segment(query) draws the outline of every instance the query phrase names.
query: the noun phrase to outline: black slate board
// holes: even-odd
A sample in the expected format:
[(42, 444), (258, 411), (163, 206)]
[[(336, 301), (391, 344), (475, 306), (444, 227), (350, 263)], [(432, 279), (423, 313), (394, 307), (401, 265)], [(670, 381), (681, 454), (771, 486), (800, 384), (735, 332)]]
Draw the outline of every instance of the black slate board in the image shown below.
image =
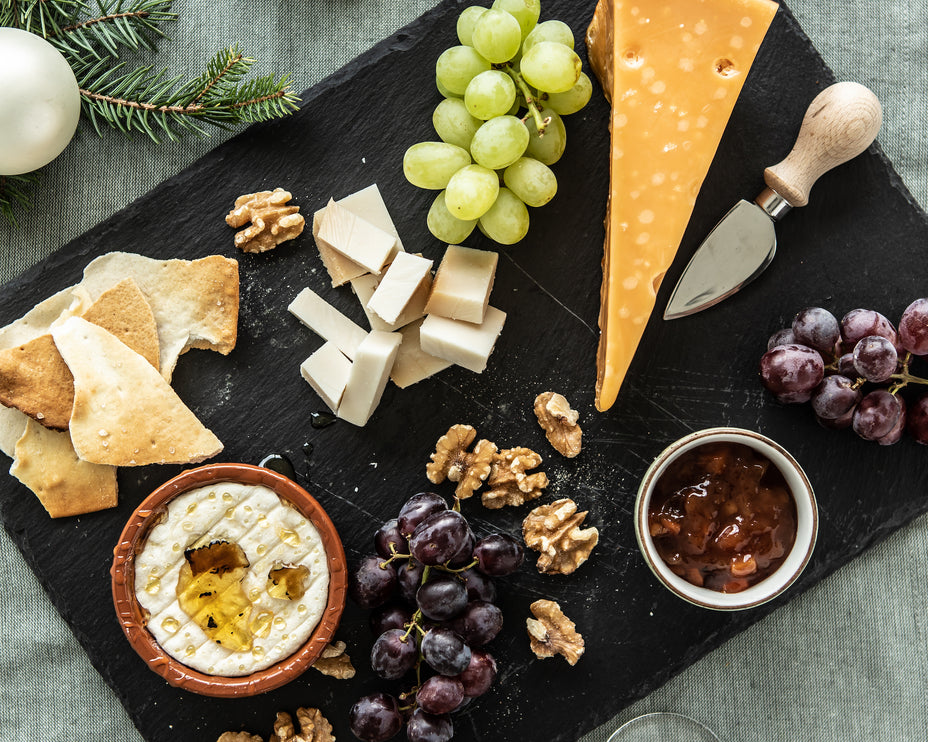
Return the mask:
[[(241, 256), (242, 298), (239, 345), (229, 357), (194, 351), (180, 360), (173, 384), (182, 397), (227, 445), (218, 460), (256, 463), (268, 452), (284, 453), (296, 462), (300, 478), (334, 518), (352, 562), (370, 550), (371, 532), (411, 494), (428, 486), (423, 467), (436, 438), (453, 423), (469, 422), (501, 445), (526, 444), (543, 453), (552, 482), (547, 499), (570, 495), (586, 510), (602, 538), (590, 561), (569, 578), (540, 577), (529, 564), (502, 589), (508, 626), (493, 645), (502, 672), (494, 691), (457, 717), (455, 740), (576, 739), (783, 602), (739, 614), (717, 614), (686, 605), (657, 584), (637, 552), (630, 516), (637, 483), (650, 461), (667, 443), (697, 428), (726, 424), (759, 430), (786, 445), (805, 467), (820, 496), (821, 530), (815, 557), (788, 600), (925, 509), (926, 451), (908, 440), (888, 450), (817, 426), (807, 408), (778, 407), (760, 388), (755, 368), (768, 336), (803, 306), (820, 303), (838, 313), (864, 305), (896, 318), (912, 298), (925, 294), (924, 265), (928, 223), (878, 147), (819, 181), (810, 204), (780, 224), (778, 258), (759, 281), (713, 310), (669, 324), (653, 316), (618, 402), (606, 415), (592, 408), (603, 217), (608, 184), (607, 106), (597, 90), (591, 105), (568, 120), (569, 150), (556, 169), (562, 188), (554, 203), (533, 213), (533, 227), (525, 243), (503, 250), (492, 301), (510, 315), (488, 370), (480, 377), (455, 368), (404, 392), (388, 387), (382, 406), (364, 430), (341, 423), (321, 431), (310, 428), (310, 414), (322, 406), (297, 372), (298, 364), (321, 343), (285, 311), (299, 289), (310, 286), (360, 322), (362, 313), (348, 290), (331, 290), (308, 235), (263, 256)], [(20, 316), (40, 299), (76, 281), (89, 259), (116, 248), (160, 258), (236, 255), (222, 217), (237, 194), (283, 184), (306, 211), (377, 181), (408, 249), (438, 259), (443, 248), (425, 230), (424, 219), (432, 195), (404, 183), (400, 165), (403, 150), (414, 141), (430, 139), (434, 59), (454, 41), (454, 18), (465, 2), (447, 2), (306, 93), (302, 110), (288, 120), (252, 127), (6, 286), (0, 295), (0, 324)], [(116, 622), (109, 596), (110, 554), (123, 523), (142, 497), (180, 467), (120, 470), (121, 505), (113, 511), (51, 522), (31, 495), (9, 477), (0, 482), (3, 522), (94, 663), (124, 703), (144, 737), (152, 742), (204, 742), (231, 728), (268, 734), (276, 711), (309, 704), (323, 708), (340, 739), (349, 739), (346, 711), (359, 694), (392, 686), (373, 677), (365, 661), (371, 642), (364, 613), (349, 605), (340, 630), (360, 671), (354, 681), (340, 682), (311, 672), (283, 689), (252, 699), (220, 702), (170, 688), (132, 653)], [(735, 200), (759, 192), (763, 168), (788, 152), (808, 101), (834, 78), (785, 7), (780, 9), (743, 92), (702, 192), (679, 254), (657, 300), (660, 308), (700, 239)], [(574, 669), (559, 659), (536, 661), (529, 651), (523, 625), (529, 603), (540, 596), (558, 600), (586, 637), (587, 653)], [(536, 392), (561, 390), (582, 414), (585, 448), (578, 460), (565, 461), (549, 450), (530, 410)], [(527, 508), (491, 513), (472, 500), (464, 507), (478, 531), (517, 530)], [(594, 2), (547, 0), (544, 17), (565, 19), (581, 41)], [(309, 460), (301, 452), (306, 440), (315, 447)], [(477, 235), (468, 245), (493, 247)]]

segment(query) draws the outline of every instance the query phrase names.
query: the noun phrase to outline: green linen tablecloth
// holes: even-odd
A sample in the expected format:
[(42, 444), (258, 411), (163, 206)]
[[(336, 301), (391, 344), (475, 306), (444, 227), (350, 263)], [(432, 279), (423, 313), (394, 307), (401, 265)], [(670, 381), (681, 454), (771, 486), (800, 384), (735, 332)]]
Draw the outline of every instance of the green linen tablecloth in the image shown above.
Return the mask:
[[(694, 716), (716, 730), (723, 742), (767, 742), (778, 740), (924, 742), (928, 737), (928, 707), (925, 690), (928, 658), (928, 518), (921, 518), (708, 656), (583, 740), (603, 742), (621, 722), (641, 713), (664, 709)], [(125, 711), (92, 666), (4, 531), (0, 535), (0, 740), (140, 741)], [(176, 72), (198, 72), (203, 61), (224, 45), (236, 43), (260, 61), (260, 72), (291, 71), (298, 91), (310, 86), (432, 6), (436, 0), (409, 0), (401, 3), (349, 0), (199, 2), (176, 0), (180, 18), (153, 63)], [(884, 122), (879, 141), (918, 201), (928, 207), (928, 4), (923, 0), (851, 0), (841, 3), (792, 0), (791, 8), (839, 79), (856, 79), (873, 89), (884, 104)], [(5, 282), (194, 161), (229, 135), (156, 146), (138, 136), (131, 140), (110, 131), (101, 139), (83, 125), (74, 143), (44, 171), (33, 211), (22, 214), (16, 230), (0, 222), (0, 281)], [(874, 245), (874, 264), (881, 250), (927, 248), (923, 245)]]

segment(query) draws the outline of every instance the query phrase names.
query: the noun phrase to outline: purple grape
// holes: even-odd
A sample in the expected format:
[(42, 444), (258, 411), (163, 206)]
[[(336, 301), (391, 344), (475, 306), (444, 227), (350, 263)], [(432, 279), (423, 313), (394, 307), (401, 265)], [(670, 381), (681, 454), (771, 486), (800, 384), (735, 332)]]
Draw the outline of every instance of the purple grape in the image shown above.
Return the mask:
[(431, 714), (419, 708), (414, 710), (408, 722), (406, 731), (408, 742), (447, 742), (453, 737), (453, 726), (450, 718), (446, 714), (439, 715)]
[(879, 389), (866, 394), (858, 405), (854, 414), (853, 429), (860, 437), (866, 440), (877, 440), (889, 434), (894, 429), (902, 412), (902, 407), (899, 399), (884, 389)]
[(349, 726), (352, 733), (363, 742), (384, 742), (399, 732), (403, 725), (403, 721), (396, 698), (386, 693), (378, 692), (360, 698), (352, 707), (349, 712)]
[(429, 713), (438, 715), (450, 713), (459, 707), (464, 699), (463, 684), (456, 678), (443, 675), (437, 675), (427, 679), (421, 686), (416, 695), (417, 702), (422, 709)]
[(873, 310), (859, 308), (847, 313), (841, 320), (841, 335), (848, 348), (853, 348), (862, 338), (870, 336), (878, 336), (886, 338), (895, 344), (897, 337), (897, 333), (891, 322), (883, 315)]
[[(392, 557), (393, 553), (402, 554), (408, 554), (408, 544), (406, 539), (400, 532), (397, 519), (393, 519), (383, 524), (376, 532), (374, 538), (375, 549), (379, 555), (386, 559)], [(395, 551), (391, 551), (391, 544)]]
[(795, 344), (796, 342), (793, 332), (791, 328), (783, 328), (774, 333), (768, 340), (767, 346), (767, 350), (771, 350), (775, 347), (782, 345), (786, 345)]
[(858, 373), (869, 381), (878, 383), (888, 380), (896, 370), (898, 359), (896, 349), (890, 340), (880, 336), (867, 336), (858, 341), (853, 352), (853, 362)]
[(493, 579), (473, 568), (464, 571), (459, 574), (459, 578), (464, 582), (466, 588), (469, 601), (480, 600), (492, 603), (495, 602), (497, 594), (496, 587)]
[(406, 626), (412, 619), (412, 610), (406, 606), (396, 603), (389, 603), (374, 610), (371, 615), (369, 621), (372, 633), (377, 637), (390, 629), (401, 629), (405, 630)]
[(795, 344), (777, 347), (765, 353), (761, 358), (760, 369), (762, 380), (765, 387), (776, 395), (779, 400), (788, 403), (797, 403), (809, 401), (812, 392), (824, 378), (824, 364), (819, 353), (807, 346)]
[(451, 624), (452, 629), (463, 638), (470, 647), (481, 647), (493, 640), (503, 627), (503, 618), (502, 611), (496, 606), (490, 603), (482, 601), (474, 601), (467, 604), (464, 610), (454, 620)]
[[(471, 656), (471, 650), (465, 643), (462, 637), (450, 629), (443, 627), (433, 627), (427, 631), (421, 640), (421, 651), (423, 658), (429, 666), (441, 675), (452, 676), (458, 675), (468, 666)], [(446, 711), (433, 711), (433, 713), (443, 713)], [(454, 707), (446, 710), (451, 711)]]
[(811, 399), (813, 410), (818, 417), (831, 420), (840, 418), (852, 410), (860, 400), (862, 396), (861, 392), (853, 386), (854, 382), (842, 375), (832, 375), (824, 378), (822, 382), (816, 389)]
[(504, 576), (515, 572), (521, 565), (524, 559), (524, 550), (521, 544), (513, 537), (507, 534), (493, 534), (480, 540), (474, 548), (474, 556), (477, 561), (476, 569), (490, 576)]
[(907, 418), (907, 431), (917, 442), (924, 445), (928, 443), (928, 395), (923, 395), (912, 405), (908, 411)]
[(458, 676), (463, 686), (465, 697), (472, 698), (482, 695), (490, 688), (496, 677), (497, 669), (495, 660), (491, 654), (485, 650), (477, 649), (472, 652), (471, 660), (467, 668)]
[(837, 320), (828, 310), (818, 307), (811, 307), (802, 310), (795, 316), (791, 327), (794, 338), (796, 344), (804, 345), (818, 351), (823, 357), (830, 358), (834, 357), (835, 347), (840, 337), (840, 328)]
[(919, 298), (912, 302), (903, 313), (899, 325), (899, 338), (901, 346), (907, 351), (919, 356), (928, 355), (928, 298)]
[(405, 564), (400, 564), (397, 569), (397, 576), (400, 596), (405, 602), (411, 606), (416, 606), (416, 594), (422, 583), (422, 578), (424, 570), (424, 566), (413, 559), (408, 559)]
[(854, 356), (852, 352), (842, 354), (838, 360), (838, 373), (848, 378), (858, 378), (858, 373), (856, 368), (854, 365)]
[(897, 397), (901, 407), (901, 411), (896, 424), (891, 431), (877, 440), (877, 443), (882, 446), (892, 445), (900, 441), (906, 426), (906, 405), (904, 399)]
[(446, 510), (430, 515), (417, 526), (409, 542), (412, 555), (421, 563), (430, 566), (445, 563), (460, 552), (467, 542), (469, 529), (466, 519), (458, 511)]
[(369, 610), (384, 604), (394, 595), (397, 589), (397, 575), (392, 565), (383, 566), (383, 559), (375, 555), (364, 557), (355, 570), (349, 574), (348, 587), (348, 594), (361, 608)]
[(402, 507), (397, 518), (400, 531), (407, 539), (411, 536), (419, 524), (432, 514), (447, 510), (447, 504), (443, 498), (435, 493), (425, 492), (413, 495)]
[(403, 629), (395, 628), (386, 631), (375, 640), (371, 652), (371, 665), (374, 672), (384, 679), (398, 679), (414, 668), (418, 657), (418, 649), (415, 638), (409, 635)]
[(467, 606), (467, 591), (464, 583), (455, 577), (439, 577), (423, 584), (416, 593), (416, 602), (419, 608), (427, 618), (437, 621), (446, 621), (459, 615)]

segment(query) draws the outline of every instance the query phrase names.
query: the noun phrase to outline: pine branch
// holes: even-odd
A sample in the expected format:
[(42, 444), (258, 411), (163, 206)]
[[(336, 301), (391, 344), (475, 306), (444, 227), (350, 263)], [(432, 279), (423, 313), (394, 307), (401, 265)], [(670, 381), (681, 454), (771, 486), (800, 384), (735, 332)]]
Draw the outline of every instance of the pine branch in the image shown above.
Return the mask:
[(20, 175), (0, 176), (0, 213), (11, 225), (16, 226), (15, 207), (28, 208), (31, 204), (30, 191), (39, 179), (36, 172)]
[(75, 17), (70, 23), (49, 36), (49, 41), (66, 55), (73, 67), (87, 62), (86, 54), (95, 60), (107, 56), (113, 58), (119, 56), (120, 46), (136, 51), (142, 48), (153, 52), (156, 48), (155, 39), (166, 36), (158, 25), (176, 19), (177, 15), (171, 11), (171, 0), (134, 0), (126, 4), (121, 0), (98, 0), (95, 15), (81, 19)]
[(206, 70), (198, 77), (184, 82), (182, 77), (167, 77), (167, 70), (156, 72), (150, 65), (125, 73), (123, 64), (110, 68), (101, 60), (84, 68), (78, 76), (84, 111), (97, 131), (101, 133), (101, 123), (113, 126), (127, 133), (142, 132), (158, 143), (164, 135), (173, 140), (182, 132), (191, 131), (206, 136), (203, 123), (228, 128), (237, 123), (262, 121), (289, 113), (296, 109), (299, 99), (293, 92), (288, 77), (266, 76), (242, 82), (254, 61), (232, 47), (217, 54), (208, 62)]

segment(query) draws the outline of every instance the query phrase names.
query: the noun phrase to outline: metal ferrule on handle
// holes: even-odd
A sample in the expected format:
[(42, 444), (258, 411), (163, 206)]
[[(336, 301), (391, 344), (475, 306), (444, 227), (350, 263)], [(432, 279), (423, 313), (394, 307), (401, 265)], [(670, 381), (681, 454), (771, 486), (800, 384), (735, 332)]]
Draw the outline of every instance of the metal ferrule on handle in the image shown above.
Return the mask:
[(755, 203), (775, 221), (779, 221), (784, 216), (794, 207), (783, 197), (770, 187), (766, 187), (755, 199)]

